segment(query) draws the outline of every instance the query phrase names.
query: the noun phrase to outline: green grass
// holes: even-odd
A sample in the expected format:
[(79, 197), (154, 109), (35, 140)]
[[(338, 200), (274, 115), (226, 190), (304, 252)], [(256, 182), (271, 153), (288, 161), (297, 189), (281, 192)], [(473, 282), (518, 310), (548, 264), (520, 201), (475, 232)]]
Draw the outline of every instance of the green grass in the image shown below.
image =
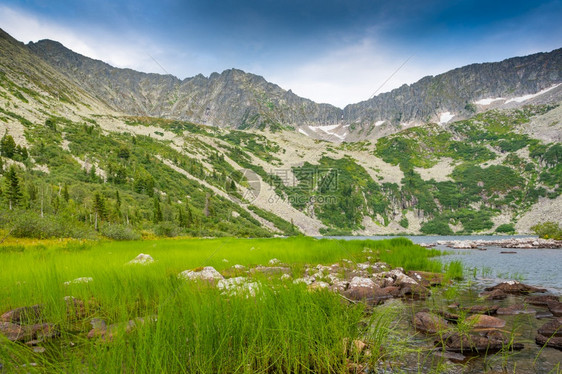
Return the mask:
[[(23, 345), (6, 342), (0, 344), (0, 360), (7, 369), (22, 370), (21, 364), (38, 363), (37, 369), (26, 367), (24, 371), (51, 372), (141, 373), (150, 372), (217, 372), (343, 372), (348, 362), (361, 359), (347, 356), (344, 349), (345, 342), (361, 339), (379, 346), (383, 344), (385, 322), (374, 320), (382, 329), (370, 331), (369, 318), (383, 318), (379, 315), (367, 316), (363, 305), (344, 303), (338, 295), (329, 291), (309, 292), (304, 285), (257, 277), (262, 287), (255, 298), (224, 296), (215, 288), (204, 284), (177, 279), (178, 272), (203, 266), (213, 266), (221, 272), (237, 263), (248, 266), (267, 263), (272, 257), (289, 264), (297, 275), (305, 264), (334, 263), (345, 258), (355, 262), (365, 261), (367, 255), (406, 269), (441, 271), (441, 264), (431, 258), (440, 252), (427, 250), (401, 238), (384, 241), (344, 241), (296, 237), (285, 239), (190, 239), (128, 242), (65, 242), (60, 245), (22, 247), (15, 250), (0, 251), (0, 312), (27, 305), (40, 304), (45, 305), (45, 320), (57, 324), (62, 336), (44, 345), (47, 351), (39, 356)], [(118, 326), (111, 341), (85, 339), (85, 333), (90, 329), (89, 320), (99, 318)], [(63, 298), (70, 295), (88, 302), (85, 315), (77, 319), (67, 312)], [(124, 265), (141, 252), (150, 254), (157, 262), (148, 266)], [(139, 317), (145, 318), (145, 323), (126, 333), (124, 323)], [(64, 286), (65, 282), (80, 277), (93, 277), (93, 282)], [(363, 252), (368, 247), (372, 252)]]

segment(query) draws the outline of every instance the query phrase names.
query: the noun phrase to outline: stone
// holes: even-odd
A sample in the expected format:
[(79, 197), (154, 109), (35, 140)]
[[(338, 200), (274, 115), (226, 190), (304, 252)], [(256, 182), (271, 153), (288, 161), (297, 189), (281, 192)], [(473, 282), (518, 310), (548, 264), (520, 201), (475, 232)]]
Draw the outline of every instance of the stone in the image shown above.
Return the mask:
[(553, 336), (562, 337), (562, 320), (561, 318), (557, 318), (548, 322), (542, 326), (538, 329), (538, 333), (540, 334), (548, 337)]
[(408, 271), (407, 275), (425, 287), (432, 287), (441, 285), (443, 282), (443, 274), (437, 273), (426, 272), (418, 271)]
[(424, 299), (430, 295), (430, 291), (421, 285), (417, 284), (403, 284), (400, 289), (400, 295), (405, 298), (413, 299), (417, 300), (420, 299)]
[(71, 320), (75, 320), (83, 318), (86, 316), (86, 305), (82, 300), (75, 298), (71, 296), (65, 296), (64, 299), (66, 306), (67, 315)]
[(374, 289), (376, 286), (375, 282), (372, 279), (364, 277), (355, 277), (350, 281), (349, 285), (349, 289), (360, 288), (370, 288)]
[(178, 277), (187, 280), (201, 280), (213, 283), (224, 278), (214, 267), (208, 266), (201, 269), (187, 270), (179, 274)]
[(451, 352), (440, 350), (433, 352), (433, 355), (438, 358), (446, 359), (454, 363), (464, 363), (467, 359), (468, 358), (459, 353)]
[(307, 285), (310, 285), (316, 281), (316, 278), (313, 276), (305, 276), (307, 277), (299, 278), (296, 279), (292, 282), (295, 284), (303, 283)]
[(376, 295), (374, 288), (368, 287), (357, 286), (352, 288), (351, 287), (342, 293), (342, 295), (351, 300), (356, 301), (365, 301), (370, 299), (374, 299)]
[(393, 285), (397, 286), (410, 285), (418, 285), (418, 282), (417, 282), (413, 279), (404, 273), (402, 270), (397, 268), (386, 273), (386, 277), (390, 277), (390, 278), (394, 279), (394, 281)]
[(557, 349), (562, 350), (562, 337), (549, 337), (539, 334), (537, 334), (535, 340), (537, 344), (541, 346), (545, 346)]
[(8, 340), (13, 341), (18, 341), (23, 338), (24, 334), (24, 331), (22, 327), (16, 324), (15, 324), (8, 322), (0, 322), (0, 333), (8, 338)]
[(135, 264), (146, 265), (151, 264), (155, 262), (153, 258), (148, 254), (146, 254), (140, 253), (139, 255), (132, 260), (127, 263), (130, 264)]
[(480, 296), (484, 296), (485, 299), (490, 300), (502, 300), (508, 297), (507, 293), (500, 289), (494, 289), (496, 290), (482, 292)]
[(539, 328), (535, 339), (536, 343), (542, 346), (545, 346), (562, 350), (562, 318), (558, 318), (548, 322)]
[(523, 284), (517, 281), (509, 281), (507, 282), (503, 282), (499, 284), (492, 287), (485, 288), (485, 291), (491, 291), (500, 290), (507, 294), (520, 295), (525, 295), (531, 293), (543, 293), (548, 291), (545, 289)]
[(559, 301), (559, 297), (552, 295), (532, 295), (534, 296), (529, 296), (524, 299), (525, 303), (537, 306), (547, 306), (548, 301), (553, 301), (557, 302)]
[(357, 340), (353, 340), (352, 345), (354, 353), (358, 354), (362, 354), (365, 349), (366, 349), (367, 345), (367, 344), (360, 340), (356, 339)]
[(414, 315), (413, 324), (415, 329), (421, 332), (429, 334), (436, 334), (441, 331), (445, 330), (448, 326), (448, 322), (443, 318), (428, 312), (418, 312)]
[(38, 304), (37, 305), (21, 307), (6, 312), (0, 316), (0, 321), (22, 324), (23, 323), (29, 324), (36, 323), (40, 321), (42, 317), (43, 306)]
[(258, 266), (258, 267), (251, 269), (250, 272), (256, 274), (254, 273), (259, 273), (270, 276), (286, 274), (291, 274), (292, 272), (290, 268), (289, 267), (277, 266), (272, 266), (266, 267), (262, 266)]
[(562, 317), (562, 303), (561, 303), (557, 301), (550, 301), (546, 303), (549, 310), (554, 316), (558, 317)]
[(219, 280), (217, 284), (217, 289), (223, 290), (223, 294), (226, 294), (231, 296), (238, 295), (242, 295), (255, 297), (257, 292), (259, 289), (259, 284), (256, 282), (250, 282), (247, 278), (243, 277), (234, 277), (236, 278), (231, 278)]
[(537, 319), (541, 319), (552, 318), (553, 316), (553, 314), (548, 311), (539, 311), (535, 314), (535, 318)]
[(492, 304), (494, 305), (477, 305), (466, 308), (464, 309), (470, 314), (484, 314), (491, 315), (496, 314), (497, 310), (499, 309), (499, 305), (498, 305)]
[[(492, 352), (499, 351), (509, 344), (509, 339), (504, 336), (500, 331), (494, 330), (479, 334), (460, 334), (456, 332), (451, 333), (442, 340), (444, 341), (438, 341), (437, 344), (443, 344), (445, 349), (452, 352), (463, 353), (469, 352), (486, 354)], [(525, 347), (519, 343), (513, 343), (511, 347), (514, 350), (519, 350)]]
[(276, 258), (272, 258), (274, 259), (269, 260), (268, 264), (272, 266), (280, 264), (282, 262), (278, 259)]
[(312, 291), (324, 289), (326, 289), (330, 287), (330, 284), (326, 282), (321, 281), (317, 281), (308, 286), (308, 289)]
[(474, 315), (469, 317), (465, 320), (467, 324), (471, 326), (475, 329), (491, 329), (489, 328), (499, 329), (504, 328), (507, 322), (499, 318), (487, 315)]
[(536, 310), (534, 309), (528, 308), (526, 305), (522, 304), (514, 304), (516, 305), (511, 305), (507, 307), (498, 308), (497, 310), (497, 314), (500, 315), (508, 315), (529, 314), (536, 314)]
[(79, 277), (81, 278), (77, 278), (71, 281), (64, 282), (64, 285), (68, 286), (74, 284), (82, 284), (92, 282), (94, 279), (91, 277)]
[(42, 341), (47, 338), (51, 338), (57, 336), (57, 331), (54, 325), (49, 323), (28, 325), (24, 325), (22, 326), (8, 322), (0, 322), (0, 333), (6, 336), (9, 340), (14, 341), (26, 342), (34, 340)]

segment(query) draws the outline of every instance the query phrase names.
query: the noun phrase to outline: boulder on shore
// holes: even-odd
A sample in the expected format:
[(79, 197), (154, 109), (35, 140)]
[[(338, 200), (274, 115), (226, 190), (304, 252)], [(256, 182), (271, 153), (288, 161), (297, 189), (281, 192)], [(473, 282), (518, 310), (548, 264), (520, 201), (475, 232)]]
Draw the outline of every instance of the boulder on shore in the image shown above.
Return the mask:
[(216, 281), (224, 279), (224, 278), (214, 267), (208, 266), (203, 268), (192, 270), (187, 270), (179, 274), (178, 277), (188, 280), (202, 280), (207, 281), (213, 283)]

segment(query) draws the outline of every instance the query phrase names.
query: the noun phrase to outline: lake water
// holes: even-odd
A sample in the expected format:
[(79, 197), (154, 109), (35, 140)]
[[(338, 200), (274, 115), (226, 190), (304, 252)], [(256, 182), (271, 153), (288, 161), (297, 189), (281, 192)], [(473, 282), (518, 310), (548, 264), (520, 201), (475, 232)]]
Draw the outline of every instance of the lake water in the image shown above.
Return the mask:
[[(457, 260), (462, 262), (466, 268), (475, 269), (476, 281), (482, 287), (496, 284), (500, 281), (509, 280), (518, 280), (531, 285), (546, 288), (556, 294), (562, 294), (562, 249), (507, 249), (495, 247), (486, 247), (486, 251), (471, 249), (466, 250), (452, 249), (442, 246), (435, 247), (449, 253), (439, 259), (444, 263)], [(502, 236), (484, 235), (482, 236), (405, 236), (414, 242), (419, 244), (434, 243), (441, 240), (494, 240), (534, 236)], [(397, 236), (384, 236), (358, 237), (336, 237), (340, 239), (353, 240), (363, 239), (378, 240), (395, 238)], [(514, 251), (516, 254), (502, 254), (501, 251)], [(468, 277), (473, 277), (471, 272)]]

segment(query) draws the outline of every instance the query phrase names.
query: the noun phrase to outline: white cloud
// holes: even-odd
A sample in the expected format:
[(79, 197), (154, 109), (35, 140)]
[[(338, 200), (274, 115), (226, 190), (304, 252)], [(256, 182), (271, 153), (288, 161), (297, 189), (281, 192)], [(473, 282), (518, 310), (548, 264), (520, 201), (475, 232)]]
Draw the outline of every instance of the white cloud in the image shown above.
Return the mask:
[(157, 45), (139, 37), (125, 34), (118, 38), (104, 31), (85, 27), (73, 27), (59, 24), (44, 20), (32, 14), (16, 9), (0, 5), (0, 24), (4, 30), (17, 39), (26, 43), (30, 41), (35, 42), (42, 39), (51, 39), (59, 42), (68, 48), (76, 52), (92, 58), (101, 60), (117, 67), (128, 68), (144, 71), (157, 71), (161, 72), (161, 68), (153, 61), (150, 55), (156, 56), (162, 52)]
[[(363, 39), (357, 43), (329, 51), (323, 55), (313, 58), (297, 67), (292, 66), (277, 70), (267, 77), (284, 88), (291, 89), (297, 94), (315, 101), (329, 103), (340, 107), (368, 99), (410, 56), (405, 52), (397, 52), (376, 43), (370, 39)], [(377, 93), (387, 92), (404, 84), (412, 83), (427, 75), (435, 75), (445, 71), (451, 66), (451, 61), (445, 62), (428, 64), (414, 55)]]

